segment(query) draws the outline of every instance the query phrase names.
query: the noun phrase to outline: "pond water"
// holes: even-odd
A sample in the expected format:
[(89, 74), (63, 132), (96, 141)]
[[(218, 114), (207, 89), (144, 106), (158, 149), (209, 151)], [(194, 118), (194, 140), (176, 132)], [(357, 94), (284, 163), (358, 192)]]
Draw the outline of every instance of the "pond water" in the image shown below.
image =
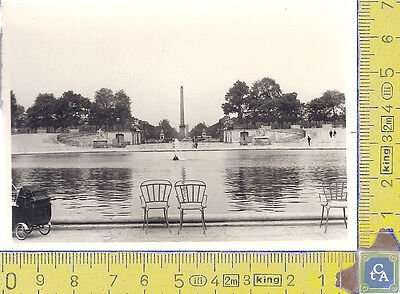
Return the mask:
[[(12, 176), (16, 186), (35, 184), (47, 188), (53, 204), (53, 220), (111, 220), (142, 219), (142, 213), (139, 198), (139, 184), (146, 179), (168, 179), (172, 182), (187, 179), (201, 179), (207, 183), (208, 206), (206, 211), (207, 215), (230, 216), (269, 214), (319, 216), (320, 208), (318, 194), (321, 180), (335, 179), (341, 177), (346, 177), (346, 152), (341, 150), (236, 150), (234, 151), (192, 151), (184, 152), (179, 156), (184, 160), (172, 161), (173, 154), (169, 152), (88, 153), (28, 155), (12, 156)], [(171, 192), (170, 216), (178, 214), (175, 192)]]

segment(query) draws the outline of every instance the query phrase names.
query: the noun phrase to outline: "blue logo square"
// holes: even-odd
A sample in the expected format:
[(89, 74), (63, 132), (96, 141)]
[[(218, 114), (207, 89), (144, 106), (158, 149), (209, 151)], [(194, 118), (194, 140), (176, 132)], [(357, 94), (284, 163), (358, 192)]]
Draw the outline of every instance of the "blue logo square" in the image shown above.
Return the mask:
[(395, 284), (395, 262), (388, 259), (388, 257), (377, 257), (371, 258), (365, 262), (364, 281), (368, 284), (369, 288), (382, 289), (389, 289), (391, 285)]

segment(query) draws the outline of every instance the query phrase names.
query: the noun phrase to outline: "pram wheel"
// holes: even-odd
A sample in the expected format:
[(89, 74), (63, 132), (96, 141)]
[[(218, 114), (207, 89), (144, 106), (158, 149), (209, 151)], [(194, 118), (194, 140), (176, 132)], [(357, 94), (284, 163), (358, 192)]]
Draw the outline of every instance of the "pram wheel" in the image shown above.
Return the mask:
[(27, 235), (28, 234), (32, 233), (33, 229), (33, 226), (29, 226), (29, 224), (26, 230)]
[(29, 230), (28, 226), (24, 223), (18, 223), (15, 228), (15, 234), (18, 240), (24, 240), (26, 238), (29, 231)]
[(39, 228), (39, 232), (43, 235), (45, 235), (49, 234), (49, 233), (51, 229), (51, 227), (50, 223), (45, 225), (40, 225)]

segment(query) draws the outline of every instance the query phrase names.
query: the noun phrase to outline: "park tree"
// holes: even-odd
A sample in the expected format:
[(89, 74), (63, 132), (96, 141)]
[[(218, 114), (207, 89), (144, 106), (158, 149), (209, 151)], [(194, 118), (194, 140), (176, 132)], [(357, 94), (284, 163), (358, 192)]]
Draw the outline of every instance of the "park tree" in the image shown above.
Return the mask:
[(153, 140), (158, 140), (159, 138), (159, 131), (158, 131), (156, 126), (151, 125), (149, 122), (140, 120), (139, 123), (139, 127), (142, 133), (142, 138), (144, 141)]
[(207, 129), (207, 125), (203, 122), (204, 123), (198, 123), (190, 132), (190, 137), (194, 138), (199, 137), (201, 137), (203, 130), (205, 130)]
[(131, 108), (131, 102), (130, 97), (123, 91), (125, 90), (120, 90), (115, 93), (113, 100), (114, 99), (113, 111), (112, 116), (112, 121), (115, 121), (114, 122), (118, 120), (118, 127), (123, 128), (127, 128), (131, 125), (132, 121)]
[(308, 121), (313, 122), (328, 122), (329, 120), (329, 108), (327, 105), (325, 100), (320, 98), (316, 98), (312, 100), (306, 104), (306, 110)]
[(306, 104), (306, 114), (309, 121), (320, 122), (330, 122), (335, 123), (339, 119), (345, 121), (345, 95), (337, 90), (329, 90), (324, 92), (322, 96), (318, 98), (312, 100)]
[(221, 105), (225, 115), (232, 113), (237, 114), (238, 122), (242, 123), (245, 112), (247, 108), (247, 101), (249, 93), (249, 88), (245, 82), (237, 80), (225, 95), (225, 100), (226, 102)]
[(11, 108), (11, 127), (12, 129), (24, 127), (26, 122), (26, 115), (24, 107), (22, 105), (18, 104), (15, 95), (13, 91), (10, 92)]
[(56, 117), (55, 120), (56, 127), (62, 127), (62, 128), (82, 126), (88, 122), (90, 113), (91, 105), (91, 101), (87, 98), (82, 96), (81, 94), (75, 93), (71, 90), (70, 91), (64, 92), (61, 97), (57, 101), (55, 107), (55, 113)]
[(103, 88), (95, 92), (94, 102), (92, 106), (90, 118), (92, 124), (98, 127), (103, 127), (106, 131), (109, 128), (112, 120), (112, 115), (113, 101), (114, 95), (112, 89)]
[(300, 119), (301, 104), (299, 100), (297, 98), (297, 93), (293, 92), (294, 93), (285, 93), (278, 99), (276, 99), (276, 113), (277, 121), (280, 123), (295, 123), (299, 121)]
[(253, 83), (250, 89), (244, 82), (237, 81), (229, 90), (225, 97), (226, 102), (222, 106), (225, 114), (233, 113), (237, 113), (237, 124), (246, 123), (255, 126), (260, 123), (266, 123), (270, 124), (276, 122), (282, 125), (285, 123), (294, 123), (300, 121), (301, 111), (301, 104), (297, 97), (297, 93), (283, 93), (278, 83), (273, 78), (265, 77)]
[(315, 98), (306, 104), (306, 115), (309, 122), (319, 122), (323, 121), (326, 122), (328, 118), (327, 108), (326, 105), (325, 101), (320, 98)]
[(175, 128), (172, 127), (168, 119), (164, 119), (159, 122), (160, 131), (163, 130), (164, 134), (166, 140), (170, 140), (178, 137), (178, 133)]
[(103, 127), (107, 130), (110, 128), (129, 128), (132, 122), (131, 109), (131, 104), (130, 97), (122, 90), (116, 92), (115, 95), (111, 89), (103, 88), (95, 92), (95, 97), (91, 112), (91, 122), (93, 125)]
[(326, 106), (329, 110), (330, 119), (334, 124), (338, 118), (338, 117), (342, 117), (345, 112), (345, 94), (337, 90), (328, 90), (323, 93), (323, 94), (321, 98), (326, 104)]
[(40, 93), (36, 98), (34, 103), (31, 107), (27, 109), (27, 125), (33, 128), (44, 127), (48, 128), (50, 127), (54, 127), (56, 115), (55, 117), (55, 108), (57, 100), (52, 93)]
[(346, 123), (346, 106), (344, 105), (342, 105), (340, 109), (340, 111), (336, 117), (336, 119), (343, 122), (344, 123)]
[(253, 83), (250, 92), (248, 103), (248, 110), (249, 114), (248, 118), (252, 123), (259, 122), (265, 122), (269, 123), (275, 121), (277, 116), (277, 109), (278, 105), (276, 100), (282, 97), (282, 91), (279, 84), (274, 80), (270, 78), (264, 78)]
[(300, 102), (299, 113), (299, 122), (303, 125), (305, 121), (308, 121), (307, 116), (307, 112), (306, 103), (304, 102)]

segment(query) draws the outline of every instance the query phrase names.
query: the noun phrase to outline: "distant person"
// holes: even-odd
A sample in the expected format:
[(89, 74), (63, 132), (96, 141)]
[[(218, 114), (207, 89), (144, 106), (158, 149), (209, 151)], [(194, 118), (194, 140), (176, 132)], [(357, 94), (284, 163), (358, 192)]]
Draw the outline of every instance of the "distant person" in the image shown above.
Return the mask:
[(309, 136), (307, 138), (308, 144), (310, 147), (311, 141), (311, 137)]
[(198, 147), (198, 142), (195, 142), (194, 145), (195, 149), (199, 148)]
[(176, 154), (175, 154), (173, 158), (173, 162), (174, 161), (180, 160), (179, 159)]
[(336, 134), (336, 130), (333, 131), (333, 136), (335, 137), (337, 133)]
[(333, 134), (332, 130), (331, 129), (329, 133), (330, 137), (331, 139), (333, 135)]

